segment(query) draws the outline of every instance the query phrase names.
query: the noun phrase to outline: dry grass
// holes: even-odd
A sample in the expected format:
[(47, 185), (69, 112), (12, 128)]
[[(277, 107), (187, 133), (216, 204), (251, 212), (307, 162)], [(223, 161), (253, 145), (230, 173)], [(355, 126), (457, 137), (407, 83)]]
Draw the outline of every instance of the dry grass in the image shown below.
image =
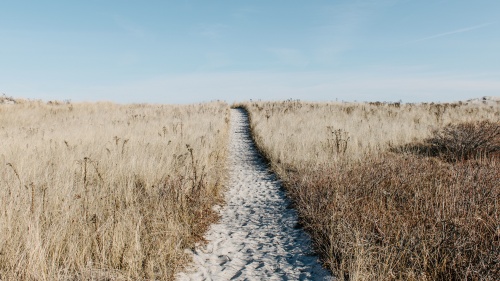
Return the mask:
[(78, 104), (19, 101), (0, 104), (0, 230), (0, 280), (170, 280), (188, 259), (183, 250), (200, 240), (209, 223), (217, 219), (210, 207), (221, 200), (221, 189), (225, 180), (225, 163), (229, 124), (229, 112), (227, 104), (217, 103), (183, 106), (143, 105), (117, 105), (108, 103)]
[(426, 104), (414, 105), (373, 103), (348, 104), (304, 103), (291, 101), (279, 103), (251, 103), (243, 105), (250, 111), (252, 130), (257, 144), (283, 180), (298, 212), (303, 226), (311, 235), (325, 265), (341, 280), (500, 280), (500, 169), (497, 151), (500, 110), (500, 104)]
[(270, 159), (275, 163), (280, 163), (284, 166), (290, 165), (298, 168), (327, 163), (339, 158), (348, 158), (352, 160), (362, 160), (368, 155), (373, 156), (399, 146), (420, 141), (432, 135), (434, 129), (441, 128), (450, 123), (471, 122), (481, 120), (491, 120), (496, 121), (500, 119), (500, 101), (493, 105), (471, 104), (407, 104), (359, 103), (310, 103), (290, 101), (271, 103), (251, 103), (244, 105), (250, 112), (252, 120), (252, 127), (257, 143), (261, 144)]

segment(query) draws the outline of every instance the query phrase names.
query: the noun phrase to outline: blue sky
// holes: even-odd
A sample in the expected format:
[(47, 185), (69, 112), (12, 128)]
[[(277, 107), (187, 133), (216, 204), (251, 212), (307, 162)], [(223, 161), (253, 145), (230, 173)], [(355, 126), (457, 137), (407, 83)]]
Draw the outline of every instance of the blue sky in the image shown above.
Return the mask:
[(63, 1), (19, 1), (0, 2), (0, 92), (9, 96), (48, 100), (52, 99), (82, 101), (108, 100), (123, 103), (190, 103), (219, 99), (231, 102), (251, 99), (276, 100), (282, 99), (368, 101), (452, 101), (484, 96), (500, 96), (500, 0), (385, 0), (299, 1), (295, 0), (213, 1), (113, 1), (109, 0)]

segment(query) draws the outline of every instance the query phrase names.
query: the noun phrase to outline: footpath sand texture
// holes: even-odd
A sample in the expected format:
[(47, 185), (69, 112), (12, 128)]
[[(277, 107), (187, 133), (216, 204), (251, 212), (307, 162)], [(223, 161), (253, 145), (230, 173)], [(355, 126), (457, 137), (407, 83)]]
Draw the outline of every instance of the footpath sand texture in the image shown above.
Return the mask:
[(185, 272), (178, 275), (178, 280), (333, 280), (330, 274), (319, 265), (317, 257), (312, 252), (309, 237), (297, 225), (297, 216), (295, 210), (287, 208), (289, 204), (276, 176), (268, 170), (267, 166), (257, 151), (250, 135), (247, 113), (241, 109), (232, 109), (231, 116), (230, 172), (229, 189), (226, 194), (226, 205), (220, 211), (221, 218), (219, 223), (212, 225), (205, 237), (209, 242), (206, 246), (195, 250), (193, 254), (193, 265)]

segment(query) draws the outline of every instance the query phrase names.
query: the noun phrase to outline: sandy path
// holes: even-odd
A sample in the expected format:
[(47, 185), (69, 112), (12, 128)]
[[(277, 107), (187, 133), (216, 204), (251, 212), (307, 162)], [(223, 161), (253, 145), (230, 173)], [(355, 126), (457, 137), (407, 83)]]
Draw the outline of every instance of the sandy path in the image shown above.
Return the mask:
[(238, 109), (232, 109), (230, 156), (230, 187), (226, 194), (226, 205), (220, 210), (221, 216), (219, 223), (212, 225), (205, 237), (209, 242), (205, 247), (196, 250), (193, 257), (194, 263), (188, 272), (179, 274), (178, 280), (331, 280), (330, 274), (320, 266), (310, 247), (310, 239), (302, 230), (297, 228), (297, 217), (294, 209), (287, 209), (288, 203), (284, 193), (276, 176), (270, 172), (258, 153), (250, 136), (247, 116), (245, 111)]

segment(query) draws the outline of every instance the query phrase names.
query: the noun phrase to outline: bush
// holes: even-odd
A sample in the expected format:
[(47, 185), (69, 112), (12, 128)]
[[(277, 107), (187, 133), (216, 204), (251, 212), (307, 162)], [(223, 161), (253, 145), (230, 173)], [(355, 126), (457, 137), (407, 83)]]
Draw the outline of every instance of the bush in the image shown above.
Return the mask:
[(483, 122), (472, 122), (457, 124), (450, 124), (440, 130), (434, 131), (434, 136), (426, 140), (426, 144), (429, 145), (430, 151), (448, 161), (456, 161), (467, 160), (480, 157), (487, 157), (491, 155), (497, 155), (500, 150), (500, 122), (481, 121)]
[(287, 186), (301, 217), (301, 223), (311, 235), (318, 251), (329, 269), (341, 280), (500, 280), (500, 228), (498, 208), (500, 193), (500, 175), (498, 163), (494, 161), (470, 161), (449, 163), (430, 158), (389, 154), (378, 160), (371, 159), (359, 165), (347, 166), (338, 165), (309, 172), (307, 176), (296, 174), (289, 177)]

